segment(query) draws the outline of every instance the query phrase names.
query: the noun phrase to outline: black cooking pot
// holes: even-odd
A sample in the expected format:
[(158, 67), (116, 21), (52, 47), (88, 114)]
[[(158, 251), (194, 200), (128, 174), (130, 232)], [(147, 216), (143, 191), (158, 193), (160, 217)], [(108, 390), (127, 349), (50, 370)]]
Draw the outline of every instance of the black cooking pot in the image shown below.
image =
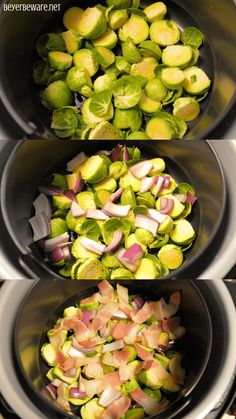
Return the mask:
[[(83, 149), (87, 154), (93, 154), (99, 150), (107, 148), (107, 142), (94, 141), (89, 143), (70, 141), (51, 141), (20, 141), (14, 149), (7, 163), (2, 177), (1, 190), (1, 204), (2, 214), (11, 238), (19, 250), (19, 261), (31, 278), (61, 278), (45, 262), (38, 246), (33, 243), (32, 232), (28, 220), (32, 215), (32, 202), (38, 194), (37, 189), (47, 175), (65, 169), (65, 163)], [(139, 145), (143, 156), (151, 158), (161, 155), (167, 163), (167, 172), (174, 176), (178, 182), (183, 181), (188, 182), (195, 188), (198, 199), (194, 209), (188, 219), (193, 225), (197, 233), (197, 237), (193, 245), (186, 254), (186, 259), (182, 267), (170, 274), (167, 278), (182, 278), (197, 277), (209, 263), (218, 247), (225, 229), (221, 224), (225, 210), (226, 190), (223, 173), (218, 158), (209, 143), (205, 141), (175, 142), (158, 141), (141, 143), (129, 142), (129, 145)], [(109, 148), (115, 146), (115, 142), (109, 142)]]
[[(236, 18), (236, 8), (233, 0), (191, 0), (177, 0), (167, 2), (170, 17), (174, 19), (182, 28), (193, 25), (198, 27), (205, 33), (206, 41), (201, 50), (200, 66), (206, 71), (212, 81), (212, 86), (208, 97), (202, 104), (203, 110), (198, 119), (191, 123), (186, 138), (221, 138), (226, 129), (228, 120), (235, 117), (234, 113), (229, 112), (235, 102), (236, 94), (236, 56), (235, 52), (236, 38), (235, 24)], [(18, 126), (22, 129), (23, 133), (31, 138), (42, 138), (55, 137), (54, 133), (49, 129), (50, 123), (50, 116), (40, 103), (39, 91), (35, 86), (32, 79), (32, 68), (37, 59), (35, 48), (36, 41), (42, 33), (61, 29), (60, 24), (64, 12), (69, 6), (74, 5), (85, 8), (85, 3), (81, 0), (57, 1), (61, 6), (60, 12), (4, 12), (4, 3), (16, 4), (17, 0), (4, 0), (2, 4), (2, 10), (0, 18), (1, 35), (0, 44), (1, 63), (0, 68), (0, 97), (5, 107)], [(86, 2), (86, 7), (95, 5), (97, 0), (90, 0)], [(149, 0), (143, 0), (140, 4), (144, 7), (153, 2)], [(32, 4), (34, 0), (25, 0), (24, 4)], [(42, 3), (51, 4), (51, 0), (46, 0)]]
[[(85, 281), (38, 281), (26, 296), (18, 313), (14, 336), (14, 346), (16, 366), (25, 384), (25, 388), (30, 397), (47, 417), (57, 418), (66, 417), (65, 412), (61, 413), (59, 408), (46, 401), (37, 390), (43, 388), (47, 383), (45, 376), (47, 370), (46, 365), (40, 355), (40, 348), (46, 340), (46, 331), (52, 327), (62, 313), (65, 307), (75, 304), (80, 300), (96, 292), (96, 281), (89, 282)], [(181, 323), (187, 330), (183, 348), (186, 353), (184, 364), (187, 374), (184, 388), (181, 395), (161, 414), (156, 416), (161, 419), (176, 418), (191, 400), (191, 395), (198, 384), (207, 366), (212, 346), (212, 326), (210, 316), (203, 296), (194, 281), (164, 281), (156, 283), (153, 288), (153, 281), (140, 281), (134, 285), (132, 281), (121, 282), (133, 293), (138, 293), (144, 295), (153, 300), (157, 300), (161, 297), (167, 298), (175, 291), (180, 290), (182, 294), (182, 300), (179, 313), (181, 317)], [(118, 282), (113, 280), (113, 284)]]

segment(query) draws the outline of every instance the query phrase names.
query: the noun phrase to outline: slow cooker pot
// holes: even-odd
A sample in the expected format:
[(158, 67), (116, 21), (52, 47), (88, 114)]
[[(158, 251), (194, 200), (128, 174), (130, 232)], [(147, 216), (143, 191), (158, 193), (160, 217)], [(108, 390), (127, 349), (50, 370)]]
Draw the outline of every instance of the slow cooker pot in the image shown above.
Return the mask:
[[(18, 250), (18, 256), (20, 263), (31, 278), (61, 278), (44, 261), (39, 249), (33, 242), (31, 229), (28, 221), (32, 214), (32, 202), (38, 194), (37, 189), (46, 175), (63, 169), (65, 164), (73, 156), (83, 149), (90, 156), (97, 151), (108, 147), (108, 142), (94, 142), (90, 143), (67, 141), (59, 141), (31, 141), (19, 142), (13, 150), (3, 173), (1, 187), (1, 208), (6, 227)], [(218, 241), (224, 232), (221, 223), (225, 212), (226, 192), (224, 177), (218, 158), (213, 149), (208, 142), (193, 141), (189, 142), (147, 142), (143, 144), (129, 142), (129, 146), (135, 144), (140, 147), (142, 154), (148, 157), (163, 156), (167, 163), (167, 172), (173, 175), (178, 182), (183, 181), (189, 182), (195, 188), (198, 198), (198, 202), (189, 218), (197, 233), (197, 237), (192, 247), (186, 254), (186, 260), (182, 267), (171, 273), (169, 277), (187, 278), (192, 276), (196, 278), (203, 268), (209, 264), (216, 250)], [(110, 149), (116, 144), (109, 142)]]
[[(32, 380), (36, 383), (40, 374), (38, 353), (40, 338), (48, 327), (47, 314), (53, 318), (58, 308), (76, 294), (83, 293), (86, 287), (92, 288), (93, 283), (66, 281), (9, 281), (3, 285), (0, 297), (0, 327), (4, 334), (4, 338), (0, 355), (0, 368), (1, 378), (0, 391), (5, 400), (20, 417), (24, 418), (29, 417), (33, 419), (55, 418), (66, 417), (50, 406), (33, 389)], [(203, 373), (199, 380), (178, 406), (182, 412), (172, 411), (165, 419), (173, 417), (184, 419), (216, 418), (219, 412), (219, 406), (223, 405), (225, 399), (232, 387), (236, 365), (236, 342), (234, 338), (235, 308), (230, 295), (224, 283), (220, 281), (179, 281), (164, 281), (155, 283), (155, 294), (168, 296), (173, 290), (181, 289), (185, 300), (181, 309), (186, 326), (190, 331), (192, 342), (190, 349), (196, 362), (194, 364), (190, 359), (190, 369), (196, 372), (200, 364), (195, 359), (197, 355), (203, 360), (202, 369)], [(207, 329), (208, 317), (212, 327), (212, 343), (211, 350), (204, 355), (201, 351), (209, 340)], [(14, 331), (17, 317), (20, 334), (16, 333), (16, 346), (18, 357), (14, 357), (13, 344)], [(200, 339), (202, 343), (199, 352), (193, 347), (193, 343)], [(208, 308), (209, 317), (203, 313), (205, 304)], [(205, 315), (206, 324), (200, 328), (201, 323)], [(22, 376), (22, 367), (26, 368)], [(142, 288), (143, 284), (137, 286)], [(190, 400), (189, 404), (184, 402)], [(151, 285), (153, 291), (153, 281)]]
[[(1, 29), (0, 50), (1, 58), (0, 95), (3, 107), (6, 111), (7, 127), (5, 131), (9, 133), (9, 137), (16, 138), (17, 126), (20, 134), (32, 138), (49, 138), (55, 135), (50, 129), (50, 118), (48, 112), (44, 110), (40, 102), (39, 93), (32, 80), (32, 67), (37, 58), (35, 52), (35, 43), (40, 34), (60, 28), (57, 23), (62, 21), (63, 12), (70, 6), (74, 5), (84, 7), (84, 1), (57, 1), (61, 5), (60, 12), (4, 12), (4, 3), (14, 4), (18, 1), (2, 1), (0, 21)], [(201, 67), (206, 70), (213, 82), (209, 96), (203, 104), (203, 111), (198, 119), (190, 125), (186, 138), (202, 139), (209, 138), (221, 138), (235, 119), (234, 111), (230, 111), (235, 103), (236, 83), (236, 57), (235, 53), (236, 37), (235, 27), (236, 13), (236, 8), (233, 0), (227, 0), (223, 2), (219, 0), (190, 0), (176, 0), (167, 4), (170, 15), (181, 27), (192, 26), (198, 26), (206, 36), (206, 41), (201, 50)], [(85, 6), (91, 6), (96, 4), (96, 0), (90, 0)], [(144, 7), (152, 2), (145, 0), (140, 3)], [(32, 4), (33, 0), (26, 0), (25, 4)], [(50, 0), (43, 2), (49, 4)], [(234, 138), (229, 134), (228, 138)], [(11, 126), (9, 115), (12, 120)]]

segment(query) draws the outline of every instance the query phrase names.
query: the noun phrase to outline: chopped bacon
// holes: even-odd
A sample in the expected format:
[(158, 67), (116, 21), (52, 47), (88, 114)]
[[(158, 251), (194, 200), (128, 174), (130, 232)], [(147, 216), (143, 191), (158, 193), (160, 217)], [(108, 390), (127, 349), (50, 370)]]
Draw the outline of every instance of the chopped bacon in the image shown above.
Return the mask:
[(177, 291), (170, 296), (169, 304), (167, 304), (163, 298), (161, 298), (162, 310), (163, 310), (164, 318), (167, 319), (172, 316), (175, 315), (179, 308), (179, 307), (181, 300), (181, 295), (179, 291)]
[(174, 293), (170, 296), (169, 303), (170, 305), (175, 306), (176, 306), (178, 309), (181, 302), (181, 295), (180, 291), (178, 291)]
[(101, 379), (96, 379), (86, 380), (85, 378), (81, 377), (80, 378), (80, 388), (83, 388), (83, 390), (87, 395), (88, 397), (92, 397), (96, 394), (97, 394), (101, 393), (104, 389), (105, 388), (104, 381)]
[(76, 366), (76, 367), (80, 367), (82, 366), (95, 364), (97, 363), (99, 359), (99, 354), (98, 356), (88, 357), (84, 356), (86, 357), (79, 357), (75, 358)]
[(69, 358), (65, 359), (61, 364), (60, 362), (60, 368), (64, 371), (62, 372), (66, 372), (74, 368), (75, 368), (75, 358)]
[(97, 378), (102, 378), (103, 376), (104, 375), (102, 366), (100, 362), (96, 362), (98, 363), (91, 364), (84, 367), (83, 372), (86, 376), (86, 377), (90, 378), (94, 378), (99, 379)]
[(68, 401), (67, 392), (66, 394), (67, 387), (65, 383), (61, 383), (57, 388), (57, 402), (61, 408), (62, 407), (65, 411), (71, 412), (71, 411), (70, 405)]
[(59, 364), (63, 364), (68, 358), (62, 350), (58, 349), (56, 355), (56, 359), (55, 357), (54, 363)]
[(80, 320), (73, 317), (70, 317), (63, 319), (63, 328), (67, 330), (73, 330), (76, 332), (74, 333), (80, 334), (80, 335), (85, 333), (88, 331), (88, 327)]
[(158, 324), (152, 324), (147, 328), (143, 328), (142, 331), (142, 343), (143, 345), (153, 349), (155, 349), (158, 345), (159, 336), (160, 336), (162, 329)]
[(149, 302), (150, 308), (151, 306), (152, 315), (158, 320), (163, 320), (164, 318), (162, 307), (161, 301), (152, 301), (154, 302)]
[(65, 372), (65, 375), (71, 378), (74, 378), (75, 377), (77, 372), (77, 368), (72, 368), (68, 370)]
[(83, 348), (91, 349), (95, 347), (97, 345), (103, 344), (105, 341), (106, 340), (97, 335), (93, 338), (91, 338), (88, 340), (82, 340), (78, 343), (80, 344), (75, 347), (79, 350), (81, 350)]
[(119, 366), (123, 364), (127, 364), (129, 357), (129, 351), (125, 349), (118, 351), (114, 351), (113, 354), (113, 358), (116, 363), (117, 361), (118, 366)]
[(153, 400), (150, 395), (146, 394), (141, 388), (137, 388), (136, 390), (130, 393), (131, 396), (135, 402), (139, 404), (138, 405), (142, 406), (144, 410), (148, 415), (153, 416), (157, 414), (164, 409), (168, 403), (160, 403), (158, 402)]
[(151, 317), (152, 313), (152, 311), (149, 303), (147, 302), (145, 302), (145, 303), (141, 309), (133, 315), (131, 316), (133, 321), (136, 323), (140, 324), (145, 322), (146, 321)]
[(155, 370), (155, 375), (159, 380), (163, 381), (169, 378), (169, 374), (162, 365), (157, 359), (152, 359), (154, 360), (149, 360), (144, 363), (143, 365), (143, 369), (147, 370), (152, 369), (154, 372)]
[(120, 304), (123, 305), (127, 306), (129, 303), (128, 289), (126, 287), (120, 286), (122, 285), (117, 284), (117, 293)]
[(104, 375), (103, 380), (103, 381), (106, 387), (107, 386), (114, 387), (118, 386), (122, 384), (122, 382), (119, 376), (119, 372), (117, 371), (110, 373)]
[(98, 287), (100, 291), (101, 295), (109, 295), (113, 293), (114, 291), (114, 289), (107, 280), (105, 280), (101, 281), (98, 285)]
[(165, 320), (164, 320), (162, 324), (163, 324), (163, 329), (172, 333), (174, 333), (176, 329), (180, 326), (180, 317), (172, 317)]
[(97, 293), (94, 293), (94, 294), (89, 297), (88, 297), (84, 299), (80, 300), (80, 305), (86, 305), (91, 303), (99, 301), (98, 300), (98, 296), (101, 294)]
[(145, 361), (148, 360), (152, 360), (154, 359), (152, 353), (145, 348), (143, 348), (140, 344), (136, 343), (134, 345), (136, 350), (139, 357), (140, 358)]
[(117, 323), (112, 332), (112, 335), (114, 339), (124, 339), (125, 343), (128, 344), (132, 344), (136, 341), (137, 337), (137, 333), (139, 328), (139, 325), (133, 323), (129, 323), (119, 322), (121, 323)]
[(137, 363), (139, 364), (134, 366), (129, 364), (125, 365), (121, 365), (119, 368), (119, 375), (122, 382), (133, 379), (142, 369), (142, 363)]
[(65, 335), (63, 330), (59, 330), (59, 331), (49, 335), (49, 340), (55, 350), (59, 349), (65, 341)]
[(129, 408), (131, 404), (131, 401), (127, 396), (123, 395), (117, 400), (116, 400), (110, 404), (100, 416), (100, 419), (120, 419), (126, 413)]

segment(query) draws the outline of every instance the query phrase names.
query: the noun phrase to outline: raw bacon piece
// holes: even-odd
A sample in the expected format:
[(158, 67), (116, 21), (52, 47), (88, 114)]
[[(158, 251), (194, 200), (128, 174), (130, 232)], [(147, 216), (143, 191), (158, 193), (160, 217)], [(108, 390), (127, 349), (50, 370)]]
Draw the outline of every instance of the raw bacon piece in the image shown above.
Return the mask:
[(169, 304), (167, 304), (163, 298), (161, 298), (162, 310), (163, 310), (164, 318), (166, 319), (176, 314), (177, 310), (178, 311), (181, 300), (181, 295), (179, 291), (177, 291), (171, 295), (169, 302)]
[(101, 281), (98, 285), (98, 287), (100, 291), (101, 295), (109, 295), (113, 293), (114, 291), (114, 289), (107, 280), (105, 280)]
[(161, 411), (167, 406), (168, 402), (167, 400), (167, 403), (160, 403), (156, 401), (155, 401), (147, 394), (142, 390), (139, 388), (134, 391), (130, 393), (131, 396), (135, 402), (142, 406), (144, 410), (148, 415), (153, 416), (160, 412)]
[(71, 411), (70, 405), (68, 401), (67, 392), (66, 394), (67, 387), (65, 383), (61, 383), (57, 388), (57, 403), (58, 403), (60, 407), (66, 411), (71, 412)]
[(180, 326), (180, 317), (172, 317), (165, 320), (164, 320), (162, 324), (163, 324), (163, 329), (170, 332), (174, 334), (175, 330)]
[(132, 323), (128, 323), (120, 322), (121, 323), (117, 323), (112, 332), (112, 335), (114, 339), (124, 339), (124, 340), (128, 345), (128, 342), (131, 343), (136, 340), (136, 337), (139, 326), (136, 324)]
[(68, 358), (66, 359), (65, 359), (63, 363), (60, 364), (60, 368), (64, 371), (62, 372), (68, 372), (70, 370), (75, 368), (75, 358)]
[(158, 340), (161, 333), (162, 329), (158, 324), (153, 324), (147, 328), (143, 328), (142, 331), (142, 343), (143, 345), (148, 347), (154, 349), (158, 346)]
[(145, 361), (148, 360), (152, 360), (154, 359), (152, 353), (147, 350), (148, 349), (143, 348), (140, 344), (136, 343), (134, 345), (136, 350), (139, 357), (140, 358)]
[(128, 350), (124, 349), (122, 350), (113, 352), (113, 358), (116, 363), (120, 366), (124, 364), (127, 364), (129, 358), (129, 354)]
[(118, 386), (122, 384), (122, 382), (119, 376), (119, 372), (117, 371), (110, 373), (104, 375), (103, 380), (104, 385), (107, 386), (114, 387)]
[(151, 317), (152, 313), (151, 307), (150, 306), (148, 302), (145, 302), (145, 303), (141, 309), (137, 312), (135, 313), (137, 314), (132, 315), (132, 320), (136, 323), (140, 324), (145, 322), (146, 321)]
[(109, 405), (105, 410), (100, 417), (100, 419), (119, 419), (126, 413), (129, 408), (131, 404), (131, 401), (127, 396), (123, 395), (117, 400), (116, 400)]
[(56, 364), (60, 364), (60, 365), (64, 363), (62, 362), (65, 362), (68, 358), (62, 350), (58, 349), (57, 354), (56, 352), (56, 357), (54, 361)]
[(153, 317), (154, 315), (157, 320), (163, 320), (164, 318), (162, 307), (161, 301), (155, 301), (153, 302), (149, 302), (149, 305), (151, 309)]

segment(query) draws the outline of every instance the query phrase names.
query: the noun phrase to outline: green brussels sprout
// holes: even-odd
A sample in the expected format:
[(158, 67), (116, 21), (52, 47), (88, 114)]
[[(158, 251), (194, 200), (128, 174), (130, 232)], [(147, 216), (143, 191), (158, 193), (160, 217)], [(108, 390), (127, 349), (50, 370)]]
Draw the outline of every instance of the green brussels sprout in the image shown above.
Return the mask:
[(79, 22), (81, 19), (84, 12), (83, 9), (76, 7), (71, 7), (65, 11), (63, 18), (63, 23), (65, 27), (69, 30), (78, 30), (78, 26)]
[(103, 67), (106, 68), (113, 64), (115, 61), (115, 56), (113, 52), (109, 49), (101, 46), (94, 48), (93, 52), (93, 56), (96, 62)]
[(95, 75), (98, 69), (98, 64), (95, 60), (93, 54), (91, 50), (83, 48), (75, 52), (73, 59), (74, 61), (74, 65), (77, 67), (81, 68), (81, 67), (87, 70), (90, 76), (91, 77)]
[(143, 244), (147, 245), (151, 244), (154, 240), (154, 238), (153, 234), (148, 231), (141, 228), (137, 228), (135, 232), (135, 235), (138, 241)]
[(128, 269), (122, 268), (117, 268), (112, 270), (110, 278), (111, 280), (116, 279), (134, 279), (134, 275)]
[[(71, 251), (72, 255), (77, 259), (83, 260), (86, 259), (90, 259), (88, 260), (95, 259), (96, 259), (100, 256), (89, 250), (85, 249), (85, 248), (80, 242), (83, 237), (84, 236), (79, 236), (74, 242), (72, 246)], [(91, 277), (90, 279), (92, 279)]]
[(181, 248), (173, 244), (166, 244), (160, 249), (158, 253), (158, 257), (162, 263), (168, 267), (168, 269), (172, 269), (171, 270), (179, 268), (182, 265), (183, 261), (183, 254)]
[(149, 40), (147, 40), (140, 43), (139, 47), (141, 55), (145, 57), (152, 57), (158, 60), (162, 57), (162, 51), (160, 47), (153, 41)]
[(166, 68), (162, 69), (161, 74), (161, 80), (162, 82), (166, 87), (171, 89), (178, 88), (182, 85), (185, 79), (184, 71), (176, 67), (177, 68), (174, 67), (170, 68)]
[(134, 192), (138, 192), (140, 189), (141, 185), (141, 181), (132, 175), (132, 174), (128, 169), (128, 172), (121, 177), (119, 182), (120, 186), (121, 187), (125, 188), (129, 186), (133, 189)]
[(168, 90), (164, 85), (160, 79), (156, 78), (153, 79), (148, 81), (148, 82), (145, 87), (145, 91), (148, 97), (155, 101), (162, 101), (166, 96), (168, 92)]
[(184, 74), (184, 78), (183, 85), (184, 89), (190, 94), (194, 95), (198, 95), (202, 94), (208, 90), (210, 86), (211, 82), (210, 80), (204, 71), (197, 67), (193, 66), (183, 70)]
[(129, 129), (132, 131), (138, 131), (142, 124), (142, 114), (138, 108), (134, 107), (135, 108), (127, 109), (122, 109), (116, 108), (113, 122), (115, 126), (119, 129)]
[(107, 121), (103, 121), (103, 122), (98, 123), (95, 128), (92, 129), (89, 134), (88, 139), (93, 140), (101, 140), (99, 139), (108, 140), (115, 140), (122, 139), (123, 137), (121, 131), (117, 129), (114, 125)]
[(152, 57), (149, 57), (145, 58), (140, 62), (136, 64), (133, 64), (131, 67), (130, 75), (136, 76), (142, 76), (146, 78), (148, 80), (155, 78), (155, 70), (158, 64), (156, 60)]
[(98, 402), (98, 398), (93, 398), (93, 399), (89, 401), (89, 402), (82, 406), (80, 412), (82, 419), (94, 419), (97, 417), (101, 416), (105, 409), (104, 407), (100, 406)]
[(117, 186), (115, 179), (111, 178), (107, 178), (101, 182), (95, 184), (94, 187), (95, 191), (104, 190), (106, 190), (112, 193), (116, 190)]
[(158, 390), (163, 384), (162, 380), (159, 379), (155, 369), (153, 368), (149, 368), (148, 370), (144, 370), (139, 373), (138, 375), (138, 379), (145, 385), (151, 388), (151, 389)]
[(163, 19), (163, 18), (167, 12), (167, 8), (165, 4), (162, 2), (157, 2), (148, 6), (144, 9), (144, 13), (145, 13), (150, 23), (154, 22), (154, 21)]
[[(128, 395), (130, 393), (134, 391), (138, 388), (139, 388), (139, 384), (138, 383), (135, 379), (130, 379), (132, 380), (125, 382), (127, 383), (122, 384), (121, 388), (121, 392), (124, 394)], [(131, 346), (130, 346), (130, 348), (135, 348)], [(137, 356), (137, 353), (136, 354)]]
[(143, 90), (141, 98), (138, 105), (141, 110), (145, 113), (150, 114), (154, 113), (160, 110), (162, 106), (160, 101), (157, 101), (152, 99), (146, 95), (144, 91)]
[(154, 117), (148, 121), (146, 128), (146, 132), (150, 139), (157, 140), (170, 140), (174, 138), (176, 133), (175, 128), (168, 120), (157, 117)]
[(143, 408), (139, 407), (135, 407), (130, 409), (125, 413), (124, 419), (143, 419), (145, 417), (145, 413)]
[[(67, 71), (63, 71), (57, 70), (59, 71), (55, 71), (49, 78), (47, 82), (47, 86), (48, 85), (54, 82), (54, 81), (63, 80), (61, 81), (66, 81), (67, 73)], [(53, 69), (52, 71), (54, 71)]]
[(96, 241), (99, 239), (101, 232), (100, 228), (96, 220), (90, 219), (86, 220), (77, 228), (77, 230), (78, 234), (83, 236), (87, 237)]
[(87, 86), (92, 87), (92, 83), (88, 70), (82, 67), (76, 66), (71, 68), (68, 72), (67, 76), (66, 81), (69, 87), (72, 91), (80, 93), (82, 87)]
[(113, 114), (114, 112), (112, 102), (109, 107), (107, 114), (102, 117), (99, 117), (94, 114), (90, 111), (90, 103), (92, 98), (88, 98), (84, 103), (82, 107), (82, 117), (84, 122), (88, 125), (93, 126), (100, 123), (101, 122), (112, 119), (113, 118)]
[(130, 247), (134, 244), (139, 244), (141, 246), (143, 253), (146, 253), (147, 249), (147, 246), (144, 244), (140, 242), (138, 242), (137, 238), (135, 234), (136, 233), (133, 233), (129, 235), (125, 241), (125, 247), (126, 249)]
[(201, 46), (204, 41), (204, 36), (200, 30), (195, 27), (188, 27), (184, 29), (181, 35), (181, 41), (182, 41), (184, 45), (189, 45), (193, 47), (198, 48)]
[(108, 74), (104, 74), (104, 75), (98, 77), (94, 82), (94, 86), (93, 86), (95, 93), (98, 93), (105, 90), (110, 89), (111, 89), (114, 83), (114, 79)]
[(180, 219), (176, 221), (175, 220), (173, 230), (169, 233), (171, 240), (175, 243), (180, 245), (184, 245), (188, 244), (193, 241), (196, 235), (196, 234), (190, 222), (185, 219)]
[(115, 254), (104, 253), (101, 260), (102, 263), (109, 268), (116, 268), (121, 267), (121, 265), (117, 258)]
[(74, 217), (73, 216), (71, 212), (72, 211), (68, 211), (67, 215), (66, 216), (66, 222), (69, 229), (73, 231), (76, 231), (76, 226), (86, 220), (86, 216)]
[(110, 244), (113, 238), (115, 231), (119, 231), (123, 232), (125, 237), (128, 237), (131, 227), (131, 223), (124, 219), (122, 219), (115, 217), (113, 217), (105, 221), (101, 228), (103, 237), (103, 241), (108, 245)]
[(132, 1), (133, 0), (106, 0), (106, 3), (108, 7), (114, 6), (113, 7), (114, 10), (119, 9), (126, 9), (130, 7), (131, 7)]
[[(181, 215), (185, 208), (184, 204), (181, 203), (175, 196), (171, 194), (168, 194), (164, 196), (167, 198), (173, 200), (173, 204), (174, 204), (172, 209), (169, 213), (169, 215), (171, 218), (175, 218)], [(156, 208), (159, 212), (160, 210), (160, 204), (161, 198), (160, 196), (156, 202)]]
[(66, 49), (69, 54), (73, 54), (81, 47), (82, 43), (82, 39), (76, 30), (71, 30), (73, 29), (60, 33), (65, 43)]
[(134, 43), (135, 44), (139, 44), (147, 39), (149, 35), (149, 27), (145, 20), (140, 16), (132, 14), (128, 21), (126, 21), (120, 29), (118, 35), (121, 41), (126, 41), (129, 37)]
[(111, 106), (113, 106), (111, 103), (112, 95), (112, 91), (108, 89), (95, 94), (91, 99), (89, 105), (89, 109), (93, 114), (97, 116), (102, 117), (107, 114), (107, 113)]
[(54, 218), (50, 220), (51, 232), (48, 238), (53, 238), (58, 236), (68, 231), (68, 229), (66, 221), (60, 218)]
[(145, 140), (149, 139), (149, 138), (146, 133), (145, 131), (136, 131), (132, 133), (131, 133), (127, 136), (126, 137), (127, 140)]
[(41, 35), (36, 44), (36, 49), (38, 54), (42, 57), (47, 57), (49, 52), (52, 51), (65, 51), (66, 48), (65, 43), (61, 35), (59, 34), (52, 33), (49, 33)]
[(180, 31), (177, 25), (174, 21), (168, 20), (157, 20), (151, 24), (150, 31), (150, 36), (151, 40), (155, 42), (159, 45), (164, 47), (169, 45), (173, 45), (177, 43), (180, 39)]
[(95, 193), (94, 198), (95, 203), (98, 208), (103, 208), (106, 202), (110, 200), (111, 193), (106, 189), (104, 189), (100, 188), (102, 189), (97, 189)]
[(151, 162), (153, 166), (150, 172), (149, 171), (149, 176), (155, 176), (159, 174), (164, 172), (165, 168), (165, 161), (161, 158), (153, 158), (155, 159), (150, 159), (150, 163)]
[(173, 228), (174, 224), (174, 223), (171, 217), (170, 216), (166, 216), (166, 218), (163, 222), (159, 224), (158, 230), (157, 230), (159, 234), (166, 234), (171, 232)]
[(83, 13), (78, 23), (78, 25), (77, 29), (80, 35), (84, 38), (93, 40), (99, 37), (106, 31), (107, 25), (105, 14), (102, 10), (97, 7), (90, 7), (92, 8), (87, 8)]
[(52, 198), (53, 206), (60, 209), (70, 209), (71, 205), (71, 200), (68, 198), (63, 194), (61, 195), (53, 196)]
[(86, 86), (82, 86), (79, 93), (84, 96), (88, 98), (92, 97), (94, 94), (94, 92), (90, 86), (84, 85)]
[(107, 166), (104, 160), (101, 156), (97, 155), (95, 155), (90, 157), (85, 161), (81, 167), (80, 171), (82, 179), (87, 182), (94, 184), (102, 181), (107, 175)]
[(144, 205), (148, 207), (149, 208), (153, 208), (155, 205), (155, 199), (153, 195), (152, 195), (150, 191), (148, 191), (144, 193), (138, 193), (137, 197), (137, 201), (138, 205)]
[(62, 81), (63, 80), (58, 80), (48, 85), (48, 86), (43, 92), (42, 100), (42, 104), (48, 109), (51, 110), (70, 105), (73, 101), (73, 95), (66, 82)]
[(161, 398), (161, 393), (159, 389), (155, 390), (153, 390), (149, 388), (144, 388), (144, 390), (142, 390), (152, 398), (152, 400), (159, 402), (160, 402)]
[(126, 188), (125, 188), (121, 196), (120, 201), (122, 205), (130, 205), (132, 209), (133, 208), (136, 206), (136, 199), (135, 194), (131, 187), (130, 186)]
[(122, 52), (123, 56), (126, 60), (128, 63), (132, 64), (140, 62), (142, 59), (142, 57), (138, 49), (130, 37), (128, 37), (125, 42), (122, 43)]
[(58, 136), (64, 138), (69, 137), (73, 135), (78, 125), (78, 116), (79, 112), (77, 108), (73, 107), (66, 106), (60, 108), (53, 111), (52, 118), (51, 128), (56, 130)]
[(115, 60), (115, 64), (118, 69), (120, 73), (124, 74), (125, 73), (129, 74), (131, 67), (131, 66), (127, 60), (123, 57), (121, 56), (117, 56)]
[(198, 116), (200, 112), (200, 106), (198, 102), (193, 98), (187, 97), (181, 97), (176, 100), (173, 105), (173, 115), (176, 117), (185, 121), (191, 121), (198, 117)]
[(50, 67), (47, 60), (40, 60), (34, 65), (33, 70), (33, 76), (34, 82), (38, 85), (42, 86), (47, 85), (48, 81), (53, 74), (54, 74), (54, 70), (50, 68)]
[[(132, 108), (138, 103), (141, 98), (141, 88), (140, 84), (136, 81), (135, 77), (129, 76), (123, 76), (113, 84), (113, 89), (114, 103), (116, 108), (123, 109), (127, 109)], [(118, 127), (121, 128), (123, 127)]]
[(96, 47), (101, 46), (101, 47), (105, 47), (109, 49), (113, 49), (116, 45), (118, 40), (118, 38), (113, 29), (107, 28), (103, 35), (96, 39), (92, 41), (95, 48)]
[(109, 167), (109, 176), (117, 180), (126, 173), (127, 173), (128, 169), (126, 164), (125, 162), (117, 161), (115, 162), (113, 162)]
[(163, 65), (164, 64), (170, 67), (175, 67), (184, 68), (188, 66), (191, 61), (192, 57), (192, 49), (190, 46), (178, 45), (171, 45), (164, 48), (162, 56)]
[(111, 10), (108, 16), (108, 24), (111, 29), (116, 30), (118, 29), (126, 23), (129, 18), (127, 11), (124, 9), (116, 10), (112, 9), (114, 10)]

